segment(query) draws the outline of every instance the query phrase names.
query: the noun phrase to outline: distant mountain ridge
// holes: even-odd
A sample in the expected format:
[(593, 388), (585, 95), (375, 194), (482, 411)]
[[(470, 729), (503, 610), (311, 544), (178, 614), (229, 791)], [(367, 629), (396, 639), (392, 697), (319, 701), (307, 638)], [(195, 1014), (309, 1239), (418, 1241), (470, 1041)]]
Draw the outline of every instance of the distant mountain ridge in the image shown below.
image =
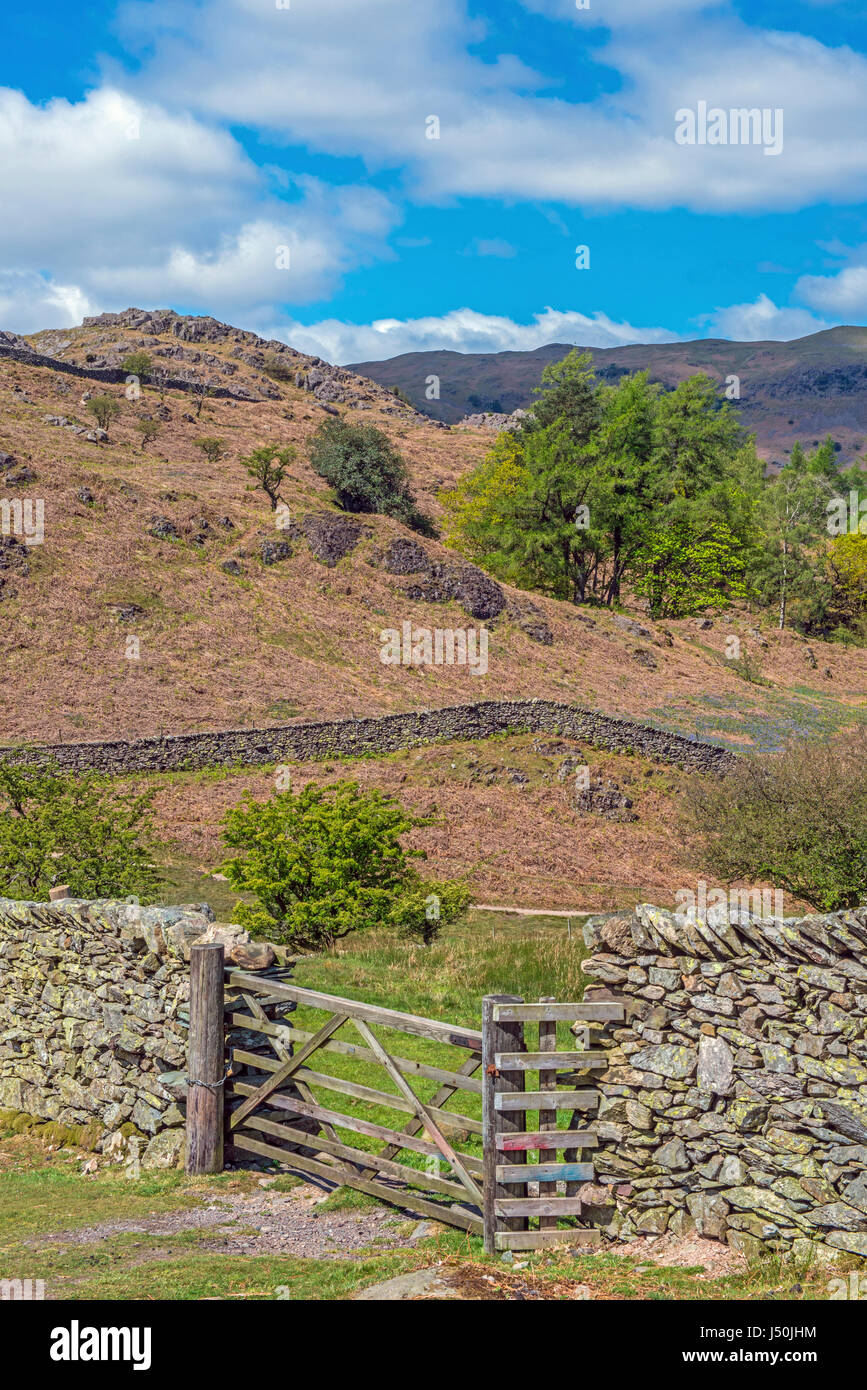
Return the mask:
[[(851, 461), (867, 450), (867, 327), (849, 326), (829, 329), (794, 341), (734, 342), (718, 338), (661, 344), (640, 344), (605, 349), (589, 348), (599, 379), (611, 382), (628, 373), (648, 369), (651, 378), (670, 388), (689, 375), (704, 371), (723, 387), (728, 378), (738, 377), (740, 397), (734, 400), (746, 428), (755, 433), (761, 455), (771, 462), (783, 463), (796, 440), (810, 446), (830, 435), (839, 447), (841, 461)], [(399, 387), (419, 410), (452, 425), (479, 411), (510, 412), (530, 406), (544, 367), (573, 350), (570, 344), (550, 344), (532, 351), (485, 354), (464, 354), (448, 350), (404, 354), (382, 361), (349, 364), (349, 369), (388, 388)], [(431, 376), (439, 377), (439, 400), (426, 399), (426, 384)]]

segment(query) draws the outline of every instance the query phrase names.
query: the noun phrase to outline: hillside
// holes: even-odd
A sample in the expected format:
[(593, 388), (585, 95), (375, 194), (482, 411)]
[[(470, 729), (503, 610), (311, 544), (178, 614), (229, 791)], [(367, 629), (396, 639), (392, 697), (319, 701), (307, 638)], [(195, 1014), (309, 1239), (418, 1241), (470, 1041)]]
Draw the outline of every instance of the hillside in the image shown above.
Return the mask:
[[(0, 549), (0, 644), (5, 678), (0, 696), (0, 742), (63, 741), (284, 723), (293, 719), (372, 714), (509, 696), (543, 696), (639, 718), (739, 746), (777, 746), (788, 731), (842, 728), (861, 715), (867, 685), (867, 652), (805, 641), (788, 632), (750, 635), (755, 618), (738, 612), (700, 628), (696, 620), (657, 624), (573, 606), (498, 586), (433, 540), (419, 540), (392, 519), (370, 516), (346, 518), (307, 462), (306, 442), (328, 411), (368, 420), (384, 427), (408, 460), (421, 507), (437, 516), (437, 492), (475, 464), (491, 444), (488, 430), (444, 430), (358, 377), (210, 320), (132, 310), (29, 340), (49, 365), (0, 352), (0, 496), (45, 500), (45, 543), (27, 547), (9, 536)], [(406, 623), (433, 629), (486, 627), (491, 633), (488, 673), (474, 676), (466, 666), (383, 665), (380, 633)], [(295, 444), (299, 455), (282, 492), (292, 515), (290, 530), (278, 530), (267, 501), (238, 464), (239, 455), (264, 442)], [(191, 384), (203, 377), (232, 393), (203, 400), (188, 389), (146, 387), (141, 401), (125, 401), (118, 364), (127, 351), (143, 346)], [(124, 409), (101, 441), (82, 402), (88, 391), (112, 390)], [(738, 633), (769, 684), (747, 684), (723, 658), (727, 633)], [(210, 464), (194, 442), (204, 434), (225, 440), (225, 458)], [(144, 448), (134, 424), (145, 413), (161, 419), (157, 440)], [(115, 373), (119, 384), (107, 386), (70, 375), (70, 369)], [(272, 371), (272, 353), (289, 369)]]
[[(647, 369), (652, 379), (671, 387), (693, 373), (705, 372), (721, 384), (732, 374), (741, 378), (739, 407), (744, 425), (756, 434), (760, 454), (770, 462), (782, 463), (795, 442), (817, 443), (829, 435), (839, 444), (841, 459), (847, 462), (862, 454), (867, 444), (867, 327), (839, 327), (790, 342), (732, 342), (717, 339), (590, 350), (598, 377), (612, 382), (625, 373)], [(484, 355), (447, 351), (405, 354), (383, 361), (352, 364), (351, 370), (385, 386), (401, 388), (418, 409), (450, 424), (478, 411), (510, 411), (530, 406), (544, 366), (565, 356), (572, 347), (554, 343), (531, 352), (506, 352)], [(427, 401), (424, 384), (432, 373), (440, 377), (440, 401)]]

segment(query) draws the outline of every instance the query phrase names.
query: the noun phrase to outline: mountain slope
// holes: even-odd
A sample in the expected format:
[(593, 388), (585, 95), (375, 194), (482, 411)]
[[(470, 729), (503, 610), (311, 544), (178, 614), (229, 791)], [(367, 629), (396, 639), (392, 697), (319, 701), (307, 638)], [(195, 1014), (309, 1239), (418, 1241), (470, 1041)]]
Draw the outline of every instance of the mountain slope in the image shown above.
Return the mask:
[[(867, 327), (839, 327), (790, 342), (733, 342), (717, 339), (655, 345), (640, 345), (590, 350), (599, 379), (612, 382), (628, 372), (647, 369), (652, 378), (671, 388), (690, 374), (705, 372), (723, 385), (730, 375), (740, 378), (739, 408), (745, 426), (756, 434), (761, 455), (780, 464), (797, 440), (809, 445), (829, 435), (840, 445), (841, 460), (850, 461), (867, 446)], [(572, 347), (554, 343), (531, 352), (464, 354), (449, 351), (405, 354), (385, 361), (353, 364), (349, 369), (384, 386), (401, 388), (418, 409), (450, 424), (479, 411), (510, 411), (530, 406), (544, 366), (565, 356)], [(440, 378), (440, 400), (426, 400), (425, 383), (432, 374)]]
[[(193, 380), (218, 374), (207, 353), (236, 369), (221, 375), (237, 394), (202, 400), (188, 390), (145, 388), (141, 401), (126, 401), (123, 384), (96, 384), (0, 351), (0, 498), (45, 502), (45, 542), (28, 547), (16, 536), (0, 537), (0, 742), (61, 741), (273, 724), (517, 696), (546, 696), (746, 745), (777, 739), (786, 729), (840, 727), (859, 715), (867, 688), (867, 652), (813, 644), (819, 661), (795, 635), (767, 633), (768, 646), (757, 650), (747, 614), (734, 614), (701, 633), (690, 620), (661, 627), (642, 618), (643, 632), (609, 612), (577, 612), (571, 605), (496, 586), (436, 541), (420, 540), (388, 517), (345, 517), (306, 460), (309, 437), (329, 411), (383, 427), (407, 459), (421, 507), (437, 517), (439, 491), (477, 463), (491, 443), (487, 430), (445, 430), (345, 371), (311, 381), (311, 358), (285, 375), (263, 370), (268, 344), (213, 321), (135, 310), (55, 335), (37, 334), (33, 344), (96, 371), (113, 370), (112, 360), (139, 344)], [(488, 673), (476, 676), (465, 666), (383, 665), (381, 633), (407, 623), (432, 629), (490, 629)], [(299, 453), (283, 488), (291, 529), (276, 529), (275, 515), (240, 465), (239, 456), (264, 443), (294, 444)], [(758, 657), (771, 686), (747, 685), (725, 661), (722, 650), (731, 631)], [(123, 408), (105, 443), (93, 438), (84, 396), (108, 388)], [(195, 443), (204, 434), (225, 440), (225, 457), (211, 464)], [(145, 414), (159, 417), (162, 432), (144, 449), (135, 422)], [(349, 399), (323, 400), (316, 389), (327, 383)]]

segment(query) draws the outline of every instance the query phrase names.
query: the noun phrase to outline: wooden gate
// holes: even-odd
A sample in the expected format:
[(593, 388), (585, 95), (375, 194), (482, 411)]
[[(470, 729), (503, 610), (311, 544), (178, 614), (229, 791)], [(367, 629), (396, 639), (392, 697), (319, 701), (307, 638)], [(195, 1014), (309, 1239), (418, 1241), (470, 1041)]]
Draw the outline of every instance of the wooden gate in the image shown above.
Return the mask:
[[(483, 1001), (481, 1031), (298, 987), (285, 969), (258, 974), (223, 969), (223, 946), (194, 944), (191, 951), (191, 982), (187, 1170), (194, 1173), (218, 1172), (223, 1167), (223, 1137), (233, 1150), (264, 1157), (337, 1185), (356, 1189), (403, 1209), (485, 1236), (485, 1250), (523, 1250), (563, 1242), (594, 1243), (598, 1232), (581, 1226), (578, 1187), (593, 1178), (594, 1134), (584, 1126), (600, 1100), (594, 1076), (607, 1065), (606, 1052), (590, 1046), (590, 1030), (623, 1020), (626, 1006), (616, 1001), (526, 1003), (517, 995), (487, 996)], [(557, 1050), (557, 1026), (582, 1034), (578, 1046)], [(525, 1026), (539, 1030), (527, 1046)], [(228, 1069), (223, 1062), (228, 1026)], [(525, 1084), (536, 1074), (535, 1090)]]
[[(237, 1150), (271, 1158), (312, 1175), (359, 1190), (410, 1211), (480, 1234), (483, 1228), (482, 1207), (481, 1032), (299, 987), (287, 982), (230, 969), (226, 978), (230, 1035), (226, 1141)], [(418, 1050), (416, 1038), (436, 1045), (436, 1064), (400, 1052)], [(256, 1040), (269, 1044), (273, 1057), (252, 1050)], [(402, 1046), (397, 1034), (414, 1041)], [(450, 1066), (456, 1048), (461, 1058)]]
[[(595, 1135), (581, 1126), (583, 1117), (597, 1109), (599, 1096), (593, 1074), (608, 1065), (605, 1052), (589, 1048), (590, 1024), (604, 1025), (624, 1019), (624, 1005), (616, 1002), (563, 1003), (550, 999), (526, 1004), (520, 996), (488, 996), (483, 1002), (484, 1120), (484, 1234), (486, 1250), (527, 1250), (560, 1243), (598, 1244), (599, 1232), (577, 1223), (581, 1213), (580, 1184), (594, 1179), (592, 1152), (597, 1142)], [(582, 1035), (580, 1049), (557, 1052), (557, 1024), (570, 1025)], [(538, 1050), (528, 1050), (525, 1037), (525, 1024), (538, 1027)], [(538, 1075), (538, 1089), (527, 1089), (526, 1078)], [(536, 1113), (536, 1127), (527, 1129), (527, 1117)], [(559, 1224), (564, 1217), (570, 1221), (566, 1228)]]

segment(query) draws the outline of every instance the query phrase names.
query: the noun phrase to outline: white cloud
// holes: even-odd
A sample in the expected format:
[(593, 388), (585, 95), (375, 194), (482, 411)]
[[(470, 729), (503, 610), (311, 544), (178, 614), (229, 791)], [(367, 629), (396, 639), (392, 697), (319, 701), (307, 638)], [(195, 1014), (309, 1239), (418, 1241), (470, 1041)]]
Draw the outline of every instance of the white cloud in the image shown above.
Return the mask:
[(837, 319), (850, 322), (867, 314), (867, 265), (852, 264), (830, 276), (803, 276), (797, 281), (796, 294), (805, 302), (822, 311), (833, 314)]
[[(708, 7), (697, 0), (656, 0), (637, 25), (633, 0), (618, 0), (598, 12), (613, 23), (609, 41), (591, 54), (620, 76), (619, 86), (590, 101), (572, 102), (549, 96), (551, 82), (508, 55), (488, 64), (467, 51), (480, 26), (468, 21), (464, 0), (441, 0), (435, 5), (385, 0), (294, 0), (290, 11), (247, 0), (164, 0), (144, 5), (135, 0), (125, 8), (127, 32), (138, 32), (146, 59), (137, 87), (170, 102), (182, 84), (185, 100), (205, 115), (267, 131), (271, 138), (342, 156), (361, 156), (372, 168), (403, 168), (410, 188), (421, 197), (438, 201), (455, 195), (544, 199), (587, 205), (709, 209), (788, 208), (867, 195), (867, 146), (853, 134), (861, 129), (867, 62), (861, 54), (795, 34), (747, 26), (725, 3)], [(782, 107), (786, 116), (783, 155), (771, 160), (754, 146), (681, 147), (674, 142), (675, 112), (700, 100), (725, 107)], [(554, 16), (576, 20), (563, 28), (563, 43), (580, 43), (580, 22), (587, 16), (564, 5), (545, 6)], [(431, 114), (440, 120), (440, 139), (426, 139), (425, 120)], [(665, 18), (678, 23), (676, 45)]]
[(503, 239), (497, 238), (475, 238), (467, 247), (463, 254), (485, 257), (504, 259), (513, 259), (517, 254), (517, 248)]
[(462, 308), (443, 315), (409, 319), (382, 319), (366, 325), (331, 319), (304, 326), (294, 321), (272, 324), (267, 333), (290, 343), (298, 349), (340, 363), (383, 359), (404, 353), (446, 349), (467, 353), (491, 353), (508, 350), (527, 351), (555, 342), (594, 347), (609, 347), (632, 343), (677, 341), (678, 335), (661, 328), (636, 328), (629, 324), (615, 322), (602, 313), (587, 316), (577, 312), (547, 308), (527, 324)]
[[(231, 136), (186, 113), (175, 113), (107, 87), (93, 92), (76, 104), (60, 99), (38, 107), (19, 92), (0, 88), (0, 195), (14, 215), (0, 219), (0, 260), (17, 273), (0, 283), (0, 323), (17, 332), (81, 318), (78, 308), (122, 308), (133, 302), (162, 306), (169, 301), (216, 313), (272, 314), (275, 302), (303, 303), (330, 293), (342, 274), (383, 254), (388, 233), (399, 218), (395, 206), (378, 191), (361, 186), (330, 187), (308, 177), (285, 181), (284, 198), (268, 190), (264, 177)], [(278, 249), (289, 247), (290, 269), (278, 268)]]
[(0, 325), (19, 333), (35, 332), (47, 327), (69, 327), (79, 324), (85, 316), (99, 311), (97, 302), (91, 299), (76, 285), (58, 283), (48, 276), (33, 272), (8, 270), (0, 272)]
[(755, 301), (719, 309), (707, 317), (706, 324), (712, 335), (736, 341), (790, 340), (829, 328), (833, 325), (815, 317), (805, 309), (794, 307), (779, 307), (763, 292)]

